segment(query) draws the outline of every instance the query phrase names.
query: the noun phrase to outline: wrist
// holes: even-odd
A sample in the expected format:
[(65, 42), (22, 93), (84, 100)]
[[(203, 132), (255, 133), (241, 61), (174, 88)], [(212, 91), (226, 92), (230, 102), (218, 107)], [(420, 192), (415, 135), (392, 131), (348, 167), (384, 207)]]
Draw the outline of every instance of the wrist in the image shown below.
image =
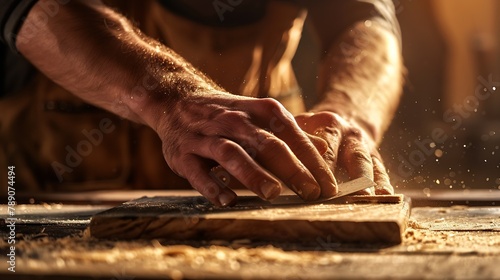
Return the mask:
[[(162, 134), (174, 122), (178, 121), (183, 112), (188, 109), (191, 105), (197, 104), (202, 107), (207, 102), (213, 101), (223, 95), (227, 98), (228, 93), (203, 85), (193, 86), (189, 76), (184, 79), (180, 79), (175, 83), (158, 79), (157, 86), (148, 87), (140, 83), (133, 87), (125, 98), (126, 102), (122, 102), (127, 106), (127, 110), (132, 114), (136, 116), (139, 122), (148, 126), (158, 133)], [(146, 75), (147, 79), (139, 79), (139, 81), (145, 81), (149, 79), (155, 79), (147, 74)], [(152, 81), (150, 85), (155, 85)]]

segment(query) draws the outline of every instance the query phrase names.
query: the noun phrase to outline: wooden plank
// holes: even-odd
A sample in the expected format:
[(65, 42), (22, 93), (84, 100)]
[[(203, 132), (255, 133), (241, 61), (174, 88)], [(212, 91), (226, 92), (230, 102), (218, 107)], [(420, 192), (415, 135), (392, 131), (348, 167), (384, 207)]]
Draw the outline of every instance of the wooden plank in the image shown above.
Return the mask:
[(173, 240), (227, 240), (246, 239), (272, 241), (290, 241), (295, 242), (325, 240), (344, 242), (369, 242), (400, 243), (410, 214), (410, 204), (409, 199), (400, 198), (398, 203), (364, 203), (340, 204), (272, 205), (253, 196), (241, 197), (237, 206), (229, 208), (216, 208), (202, 197), (146, 197), (131, 201), (93, 216), (90, 225), (90, 234), (97, 238), (142, 239), (166, 238)]
[[(20, 204), (30, 204), (44, 202), (49, 202), (73, 204), (103, 204), (116, 205), (145, 196), (194, 196), (199, 195), (199, 192), (192, 190), (114, 190), (96, 191), (74, 192), (59, 192), (55, 193), (47, 192), (42, 193), (24, 192), (16, 192), (16, 201)], [(423, 191), (421, 188), (399, 188), (397, 192), (411, 198), (412, 203), (412, 207), (427, 206), (440, 207), (444, 207), (456, 205), (483, 206), (496, 206), (500, 205), (500, 190), (484, 189), (468, 189), (464, 190), (444, 189), (432, 189)], [(253, 195), (252, 191), (236, 189), (235, 192), (240, 196), (244, 196)], [(0, 201), (8, 201), (7, 196), (0, 193)], [(289, 190), (285, 189), (282, 194), (294, 194)]]
[(8, 213), (6, 204), (0, 206), (0, 235), (3, 235), (3, 229), (7, 229), (6, 226), (10, 224), (9, 218), (15, 218), (15, 228), (16, 238), (28, 240), (32, 238), (51, 237), (62, 237), (77, 234), (87, 228), (92, 216), (112, 207), (102, 205), (98, 206), (82, 205), (50, 204), (45, 203), (43, 204), (19, 204), (15, 206), (15, 215), (11, 217)]

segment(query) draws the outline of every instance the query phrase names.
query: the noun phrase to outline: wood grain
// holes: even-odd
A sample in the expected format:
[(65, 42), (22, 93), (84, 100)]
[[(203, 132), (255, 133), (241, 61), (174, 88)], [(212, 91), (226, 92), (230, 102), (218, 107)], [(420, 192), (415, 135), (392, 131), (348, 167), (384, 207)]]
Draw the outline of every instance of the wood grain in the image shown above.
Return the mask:
[(121, 205), (93, 216), (90, 226), (90, 235), (99, 238), (136, 239), (148, 239), (163, 238), (175, 240), (227, 240), (246, 239), (270, 241), (315, 241), (319, 239), (343, 242), (400, 243), (410, 214), (410, 199), (399, 198), (397, 203), (353, 203), (347, 204), (342, 200), (342, 204), (274, 205), (254, 197), (242, 197), (236, 206), (229, 208), (217, 208), (201, 197), (144, 197)]

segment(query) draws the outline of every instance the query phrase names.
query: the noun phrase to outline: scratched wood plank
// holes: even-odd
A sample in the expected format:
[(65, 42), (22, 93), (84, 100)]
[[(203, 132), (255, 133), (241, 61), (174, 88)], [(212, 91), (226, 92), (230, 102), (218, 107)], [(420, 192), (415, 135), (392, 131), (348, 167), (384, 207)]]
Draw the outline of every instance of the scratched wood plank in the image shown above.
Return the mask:
[[(91, 235), (98, 238), (135, 239), (147, 239), (164, 238), (174, 240), (227, 240), (246, 239), (270, 241), (289, 241), (294, 242), (315, 241), (321, 238), (339, 242), (400, 243), (410, 214), (410, 201), (400, 196), (399, 199), (388, 199), (391, 203), (349, 203), (347, 199), (334, 204), (280, 205), (270, 204), (255, 197), (242, 197), (236, 206), (229, 208), (217, 208), (201, 197), (146, 197), (131, 201), (93, 216), (89, 227)], [(370, 199), (362, 199), (363, 202), (370, 201)], [(376, 202), (381, 199), (372, 199)]]

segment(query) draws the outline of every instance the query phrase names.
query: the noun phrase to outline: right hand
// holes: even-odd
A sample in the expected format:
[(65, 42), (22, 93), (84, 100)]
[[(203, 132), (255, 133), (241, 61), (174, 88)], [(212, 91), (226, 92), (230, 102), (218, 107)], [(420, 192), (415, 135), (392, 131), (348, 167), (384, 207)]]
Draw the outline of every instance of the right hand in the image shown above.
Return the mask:
[(337, 191), (336, 181), (329, 167), (320, 154), (321, 150), (326, 148), (326, 143), (316, 137), (307, 135), (297, 124), (294, 118), (279, 102), (269, 98), (260, 99), (238, 96), (222, 92), (211, 92), (206, 94), (195, 94), (177, 100), (165, 110), (158, 109), (158, 115), (153, 125), (162, 141), (164, 158), (172, 170), (189, 181), (191, 186), (216, 205), (227, 206), (235, 202), (236, 194), (230, 189), (220, 185), (208, 174), (213, 166), (220, 165), (246, 187), (264, 199), (269, 200), (277, 197), (285, 185), (305, 200), (315, 200), (321, 196), (326, 197), (333, 196)]

